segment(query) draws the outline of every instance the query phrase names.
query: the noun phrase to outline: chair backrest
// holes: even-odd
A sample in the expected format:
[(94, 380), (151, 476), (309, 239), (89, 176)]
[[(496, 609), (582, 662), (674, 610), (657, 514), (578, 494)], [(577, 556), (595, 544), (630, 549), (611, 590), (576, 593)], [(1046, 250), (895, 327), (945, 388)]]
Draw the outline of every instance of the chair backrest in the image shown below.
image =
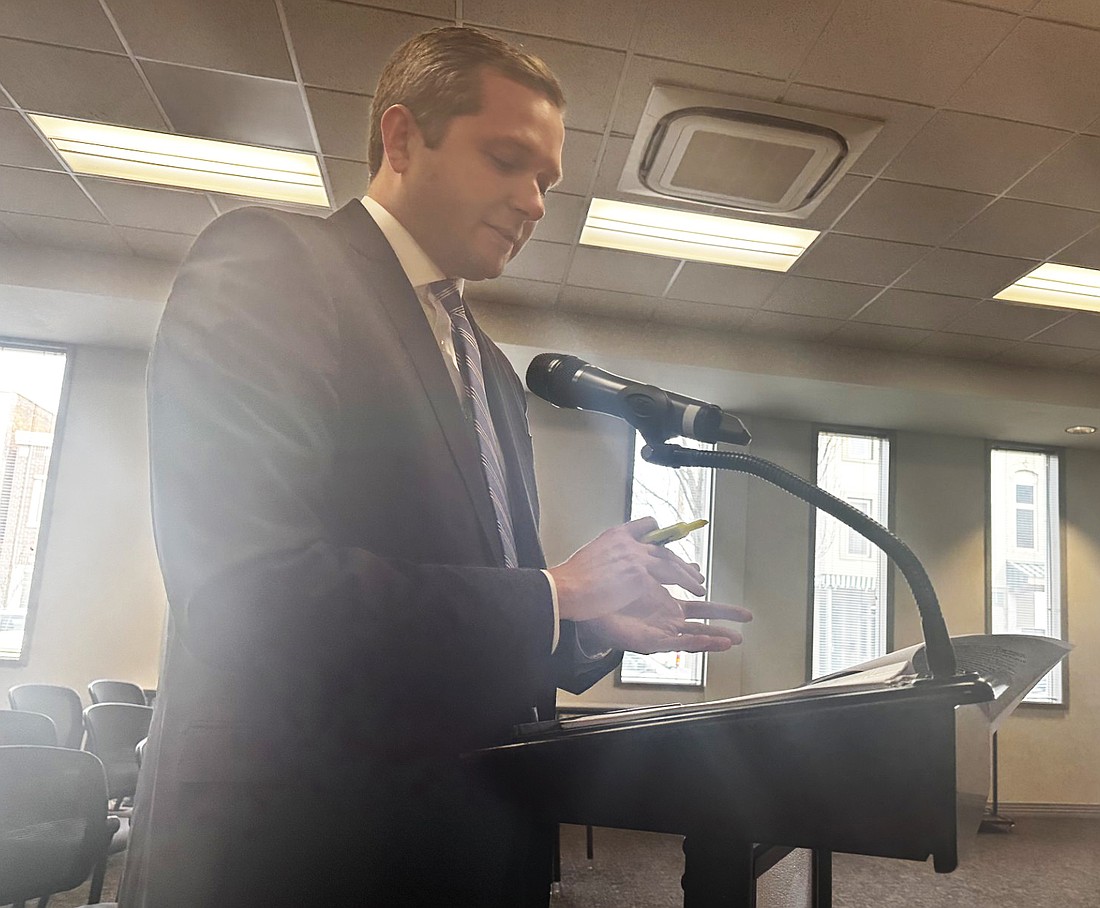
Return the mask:
[(132, 704), (103, 703), (90, 706), (84, 712), (84, 720), (88, 735), (86, 749), (97, 756), (103, 763), (108, 783), (108, 792), (111, 799), (132, 796), (135, 792), (139, 767), (135, 750), (138, 743), (148, 735), (153, 711), (151, 707)]
[(0, 746), (0, 906), (49, 894), (66, 891), (84, 883), (107, 847), (107, 792), (102, 764), (93, 754), (64, 748), (33, 746)]
[(47, 716), (40, 713), (15, 710), (0, 710), (0, 746), (21, 745), (57, 746), (56, 729), (52, 720)]
[(74, 749), (80, 749), (83, 738), (84, 730), (82, 722), (82, 703), (76, 691), (68, 687), (48, 684), (21, 684), (8, 689), (9, 702), (13, 710), (36, 712), (49, 716), (55, 725), (58, 746)]
[(144, 692), (140, 686), (131, 682), (115, 680), (100, 679), (91, 682), (88, 686), (89, 695), (93, 704), (104, 703), (123, 703), (147, 706)]

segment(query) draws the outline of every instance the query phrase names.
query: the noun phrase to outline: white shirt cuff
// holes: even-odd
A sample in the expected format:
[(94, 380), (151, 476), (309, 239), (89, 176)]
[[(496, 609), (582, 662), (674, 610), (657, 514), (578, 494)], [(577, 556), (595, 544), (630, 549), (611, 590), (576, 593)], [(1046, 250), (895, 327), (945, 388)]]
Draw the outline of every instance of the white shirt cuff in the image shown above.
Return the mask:
[(553, 636), (551, 650), (551, 654), (555, 653), (560, 640), (560, 626), (558, 597), (555, 582), (551, 573), (547, 570), (542, 571), (548, 582), (552, 599), (553, 615)]

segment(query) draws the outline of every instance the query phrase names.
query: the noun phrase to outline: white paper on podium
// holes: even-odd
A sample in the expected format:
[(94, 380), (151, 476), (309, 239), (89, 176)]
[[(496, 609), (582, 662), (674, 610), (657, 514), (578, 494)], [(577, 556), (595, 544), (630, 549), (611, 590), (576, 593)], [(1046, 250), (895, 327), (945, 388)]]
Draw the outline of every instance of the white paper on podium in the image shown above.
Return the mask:
[[(1068, 642), (1044, 636), (1015, 634), (976, 634), (951, 637), (959, 672), (975, 672), (989, 682), (995, 693), (994, 700), (980, 704), (988, 719), (994, 732), (1038, 681), (1073, 648)], [(924, 643), (878, 657), (844, 671), (825, 676), (810, 683), (807, 688), (873, 686), (927, 673), (928, 669)]]

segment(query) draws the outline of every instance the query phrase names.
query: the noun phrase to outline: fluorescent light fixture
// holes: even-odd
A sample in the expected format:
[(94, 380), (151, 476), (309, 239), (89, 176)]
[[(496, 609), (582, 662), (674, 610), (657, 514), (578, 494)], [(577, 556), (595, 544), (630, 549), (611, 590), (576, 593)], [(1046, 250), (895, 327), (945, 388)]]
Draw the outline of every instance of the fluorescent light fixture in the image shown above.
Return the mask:
[(1006, 300), (1040, 305), (1100, 312), (1100, 271), (1055, 263), (1046, 263), (1038, 267), (996, 295), (994, 299)]
[(30, 114), (33, 120), (73, 170), (78, 173), (316, 206), (330, 207), (316, 157), (307, 153), (264, 148), (42, 115)]
[(1065, 432), (1072, 435), (1090, 435), (1096, 433), (1097, 429), (1095, 426), (1087, 425), (1074, 425), (1066, 428)]
[(582, 244), (689, 260), (786, 272), (820, 233), (814, 230), (748, 221), (665, 208), (593, 198), (580, 239)]

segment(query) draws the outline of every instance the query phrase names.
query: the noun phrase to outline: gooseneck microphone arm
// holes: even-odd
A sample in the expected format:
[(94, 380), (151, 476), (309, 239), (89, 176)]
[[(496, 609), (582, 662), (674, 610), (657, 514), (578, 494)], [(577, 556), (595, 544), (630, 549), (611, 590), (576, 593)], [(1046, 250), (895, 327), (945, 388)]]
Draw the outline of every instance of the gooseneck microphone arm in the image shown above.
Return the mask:
[(645, 444), (641, 455), (647, 462), (676, 468), (690, 466), (729, 470), (753, 475), (776, 486), (836, 518), (881, 548), (897, 566), (905, 578), (913, 594), (920, 614), (928, 664), (932, 677), (939, 679), (950, 678), (956, 674), (956, 661), (953, 648), (934, 588), (923, 566), (909, 547), (890, 531), (857, 509), (799, 476), (769, 461), (739, 452), (686, 449), (675, 444)]

